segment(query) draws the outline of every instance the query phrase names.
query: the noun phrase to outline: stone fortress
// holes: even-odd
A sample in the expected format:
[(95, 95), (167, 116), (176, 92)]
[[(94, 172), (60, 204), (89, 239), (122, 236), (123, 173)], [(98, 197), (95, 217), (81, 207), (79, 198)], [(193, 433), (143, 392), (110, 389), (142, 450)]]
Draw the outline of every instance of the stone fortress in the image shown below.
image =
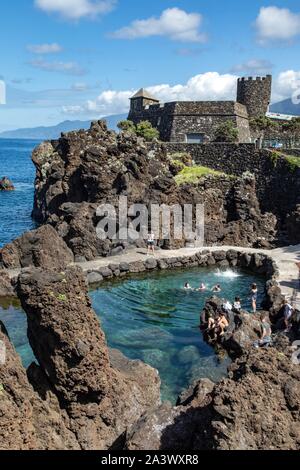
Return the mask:
[(145, 89), (141, 89), (130, 99), (131, 103), (128, 119), (136, 124), (146, 120), (159, 130), (161, 140), (166, 142), (189, 143), (208, 143), (214, 141), (216, 130), (220, 124), (231, 120), (236, 126), (239, 132), (238, 137), (240, 143), (252, 143), (249, 120), (256, 117), (265, 116), (269, 109), (272, 87), (272, 75), (261, 77), (239, 78), (237, 84), (237, 101), (181, 101), (166, 103), (161, 103)]

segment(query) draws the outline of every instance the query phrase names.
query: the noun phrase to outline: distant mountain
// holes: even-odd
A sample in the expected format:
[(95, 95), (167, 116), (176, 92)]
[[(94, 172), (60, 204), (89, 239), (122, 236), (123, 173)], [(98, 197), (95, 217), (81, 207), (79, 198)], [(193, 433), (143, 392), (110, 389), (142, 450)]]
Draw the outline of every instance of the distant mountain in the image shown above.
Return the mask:
[(288, 99), (274, 104), (270, 106), (270, 111), (275, 113), (288, 114), (298, 116), (300, 116), (300, 104), (294, 104), (291, 99)]
[[(73, 121), (68, 120), (60, 123), (55, 126), (45, 127), (27, 128), (23, 128), (15, 130), (7, 131), (0, 133), (0, 139), (20, 139), (43, 140), (57, 139), (62, 132), (67, 132), (75, 130), (83, 129), (87, 129), (91, 126), (91, 121), (81, 121), (77, 120)], [(123, 114), (119, 115), (114, 115), (101, 118), (106, 120), (109, 128), (113, 130), (117, 130), (117, 126), (118, 122), (122, 120), (127, 118), (127, 115)]]

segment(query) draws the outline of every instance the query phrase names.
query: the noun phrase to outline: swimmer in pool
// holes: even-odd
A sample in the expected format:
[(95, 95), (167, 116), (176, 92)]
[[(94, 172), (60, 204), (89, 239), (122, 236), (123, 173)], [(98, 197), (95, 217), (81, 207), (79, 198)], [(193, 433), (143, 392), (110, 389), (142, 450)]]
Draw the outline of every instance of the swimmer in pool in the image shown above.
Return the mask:
[(206, 291), (207, 288), (205, 284), (203, 283), (201, 283), (199, 289), (198, 287), (198, 291), (202, 292)]
[(221, 291), (222, 290), (220, 285), (219, 284), (217, 285), (212, 288), (212, 292), (216, 293), (220, 293)]
[(188, 282), (186, 282), (184, 286), (184, 289), (187, 290), (192, 290), (192, 288)]

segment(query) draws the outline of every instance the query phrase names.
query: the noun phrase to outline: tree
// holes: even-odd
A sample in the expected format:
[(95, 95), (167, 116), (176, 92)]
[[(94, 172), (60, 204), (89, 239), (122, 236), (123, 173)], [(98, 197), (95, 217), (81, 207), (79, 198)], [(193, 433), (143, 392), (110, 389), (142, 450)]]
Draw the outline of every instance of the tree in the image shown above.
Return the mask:
[(159, 138), (159, 131), (155, 128), (152, 125), (149, 121), (141, 121), (136, 127), (136, 132), (139, 137), (142, 137), (149, 142)]
[(132, 133), (136, 133), (136, 127), (134, 123), (132, 121), (128, 120), (121, 120), (117, 125), (117, 126), (121, 131), (126, 132)]
[(294, 147), (296, 142), (300, 140), (300, 118), (293, 118), (292, 120), (287, 122), (282, 125), (282, 130), (284, 134), (286, 134), (288, 140), (288, 144), (289, 148), (293, 148)]
[(251, 128), (259, 134), (259, 147), (262, 148), (263, 142), (265, 139), (266, 133), (270, 133), (270, 131), (278, 129), (278, 124), (276, 123), (271, 119), (265, 116), (259, 116), (261, 117), (254, 118), (250, 120), (250, 124)]
[(215, 142), (223, 142), (234, 143), (238, 141), (238, 130), (236, 126), (235, 126), (233, 122), (228, 120), (218, 126), (215, 132)]

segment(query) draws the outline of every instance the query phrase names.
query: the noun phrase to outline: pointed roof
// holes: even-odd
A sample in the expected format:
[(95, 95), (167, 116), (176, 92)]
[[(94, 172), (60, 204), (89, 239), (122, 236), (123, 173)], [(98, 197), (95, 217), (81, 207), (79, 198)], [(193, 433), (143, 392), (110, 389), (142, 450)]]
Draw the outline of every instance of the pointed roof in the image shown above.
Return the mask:
[(151, 95), (146, 89), (142, 88), (134, 95), (133, 95), (131, 99), (140, 98), (140, 97), (148, 99), (159, 102), (159, 100)]

